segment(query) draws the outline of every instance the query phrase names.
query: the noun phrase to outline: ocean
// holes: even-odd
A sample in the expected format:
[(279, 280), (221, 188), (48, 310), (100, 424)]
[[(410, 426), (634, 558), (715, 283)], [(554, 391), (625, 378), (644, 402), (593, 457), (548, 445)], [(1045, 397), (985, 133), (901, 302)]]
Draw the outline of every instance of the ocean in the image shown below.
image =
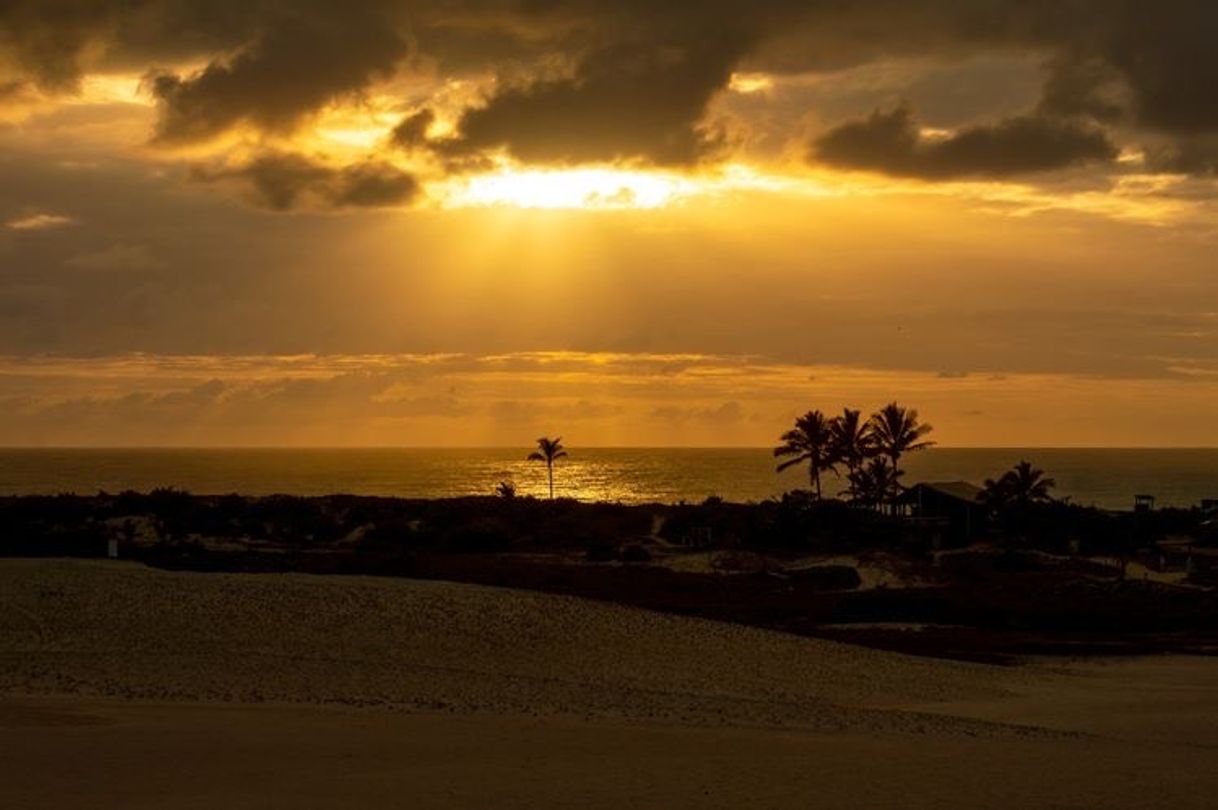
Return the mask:
[[(426, 498), (491, 494), (499, 481), (512, 481), (520, 494), (546, 494), (545, 465), (525, 460), (529, 448), (441, 449), (385, 449), (0, 449), (0, 494), (95, 493), (173, 487), (199, 494), (232, 493), (317, 495), (339, 493)], [(1056, 493), (1077, 503), (1119, 509), (1132, 507), (1134, 494), (1154, 494), (1159, 505), (1192, 506), (1204, 498), (1218, 498), (1218, 449), (1030, 449), (936, 448), (906, 457), (904, 482), (962, 480), (978, 483), (1027, 458), (1057, 481)], [(732, 501), (759, 501), (807, 484), (804, 470), (776, 474), (770, 449), (574, 448), (556, 465), (555, 495), (626, 503), (700, 501), (713, 494)], [(829, 493), (837, 487), (831, 474), (824, 480)]]

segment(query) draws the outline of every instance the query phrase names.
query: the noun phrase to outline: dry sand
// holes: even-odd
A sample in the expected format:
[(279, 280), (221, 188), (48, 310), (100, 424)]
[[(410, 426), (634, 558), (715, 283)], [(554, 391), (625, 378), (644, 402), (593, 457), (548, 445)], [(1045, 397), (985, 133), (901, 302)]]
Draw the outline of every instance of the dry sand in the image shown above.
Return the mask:
[(549, 807), (1218, 807), (1218, 659), (1167, 658), (1003, 668), (935, 661), (556, 596), (446, 583), (366, 578), (168, 573), (117, 562), (1, 561), (0, 566), (0, 807)]

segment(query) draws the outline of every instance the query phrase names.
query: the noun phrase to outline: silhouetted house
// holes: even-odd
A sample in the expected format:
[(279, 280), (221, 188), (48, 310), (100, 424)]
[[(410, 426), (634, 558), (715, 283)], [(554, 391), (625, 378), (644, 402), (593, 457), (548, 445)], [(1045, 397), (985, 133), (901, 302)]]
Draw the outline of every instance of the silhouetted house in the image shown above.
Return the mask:
[(1134, 512), (1148, 512), (1154, 510), (1156, 500), (1154, 495), (1146, 494), (1139, 494), (1135, 496)]
[(938, 548), (947, 545), (965, 545), (984, 529), (986, 509), (981, 501), (982, 489), (972, 484), (961, 481), (947, 482), (925, 482), (916, 484), (905, 490), (898, 500), (898, 504), (907, 522), (918, 528), (919, 534), (927, 537), (932, 547)]
[(711, 527), (707, 526), (692, 526), (678, 539), (678, 543), (686, 547), (697, 549), (706, 549), (711, 547), (713, 542), (713, 532)]
[(1155, 545), (1157, 553), (1158, 570), (1169, 572), (1184, 572), (1193, 580), (1218, 583), (1218, 548), (1197, 545), (1191, 538), (1173, 537), (1158, 541)]

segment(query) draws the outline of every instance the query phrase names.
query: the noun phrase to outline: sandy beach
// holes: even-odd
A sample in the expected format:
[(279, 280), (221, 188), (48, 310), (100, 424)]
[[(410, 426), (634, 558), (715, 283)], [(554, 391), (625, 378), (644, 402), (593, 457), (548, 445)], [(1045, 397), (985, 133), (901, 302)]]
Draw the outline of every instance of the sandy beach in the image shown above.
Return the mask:
[(1012, 668), (937, 661), (570, 598), (453, 583), (350, 577), (169, 573), (126, 563), (9, 560), (0, 563), (0, 805), (6, 807), (583, 807), (1213, 807), (1218, 790), (1218, 659), (1173, 657), (1081, 661), (1043, 660)]

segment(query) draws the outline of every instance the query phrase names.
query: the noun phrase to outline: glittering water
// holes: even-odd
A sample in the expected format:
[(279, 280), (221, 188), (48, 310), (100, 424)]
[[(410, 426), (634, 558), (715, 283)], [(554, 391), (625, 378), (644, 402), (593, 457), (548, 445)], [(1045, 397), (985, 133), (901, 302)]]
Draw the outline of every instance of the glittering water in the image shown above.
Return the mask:
[[(0, 494), (143, 490), (170, 485), (197, 493), (302, 494), (352, 493), (412, 497), (440, 497), (492, 493), (498, 481), (514, 481), (520, 494), (546, 494), (545, 465), (525, 460), (528, 449), (0, 449)], [(1058, 481), (1058, 495), (1069, 495), (1075, 502), (1119, 508), (1131, 507), (1134, 494), (1155, 494), (1161, 504), (1192, 505), (1204, 498), (1218, 498), (1218, 449), (936, 449), (908, 457), (906, 483), (922, 480), (966, 480), (979, 483), (1026, 457)], [(586, 500), (634, 502), (699, 501), (712, 494), (736, 501), (761, 500), (805, 484), (805, 474), (794, 470), (777, 475), (768, 449), (570, 449), (570, 458), (559, 460), (555, 474), (556, 494)]]

